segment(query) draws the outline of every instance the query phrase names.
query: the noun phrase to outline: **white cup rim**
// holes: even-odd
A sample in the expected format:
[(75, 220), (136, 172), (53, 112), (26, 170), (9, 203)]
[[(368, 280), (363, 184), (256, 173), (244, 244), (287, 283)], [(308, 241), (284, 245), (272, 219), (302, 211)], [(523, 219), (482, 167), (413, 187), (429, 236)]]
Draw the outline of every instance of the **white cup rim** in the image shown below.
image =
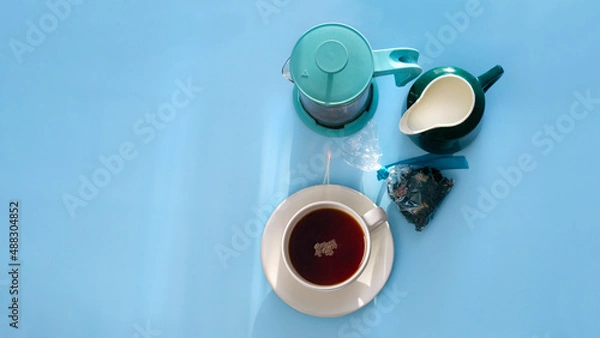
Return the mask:
[[(284, 228), (282, 240), (282, 254), (284, 263), (287, 269), (295, 280), (302, 285), (308, 288), (320, 291), (331, 291), (343, 288), (354, 282), (363, 273), (370, 258), (371, 252), (371, 235), (368, 227), (361, 215), (347, 205), (336, 201), (325, 200), (311, 203), (305, 206), (296, 212), (288, 222)], [(300, 219), (312, 211), (326, 208), (331, 208), (339, 210), (349, 214), (360, 226), (365, 236), (365, 250), (360, 264), (356, 271), (348, 278), (340, 283), (329, 285), (322, 285), (313, 283), (305, 279), (296, 271), (291, 262), (287, 249), (291, 234), (294, 227)]]

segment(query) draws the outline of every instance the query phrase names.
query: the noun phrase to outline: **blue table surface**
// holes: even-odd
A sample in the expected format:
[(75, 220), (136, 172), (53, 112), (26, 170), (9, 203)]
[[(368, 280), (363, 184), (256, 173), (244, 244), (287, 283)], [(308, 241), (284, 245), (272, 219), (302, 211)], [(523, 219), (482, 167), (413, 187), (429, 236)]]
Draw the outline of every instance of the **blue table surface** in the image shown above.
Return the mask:
[[(592, 1), (527, 1), (515, 3), (492, 0), (430, 1), (304, 1), (282, 0), (149, 2), (132, 0), (53, 0), (45, 1), (5, 1), (0, 4), (0, 198), (3, 210), (0, 225), (0, 337), (492, 337), (554, 338), (600, 336), (600, 132), (600, 87), (597, 62), (600, 58), (600, 3)], [(332, 21), (346, 23), (362, 31), (374, 48), (411, 47), (420, 50), (423, 70), (448, 64), (479, 74), (499, 63), (506, 74), (488, 91), (483, 128), (476, 142), (459, 153), (469, 159), (470, 169), (444, 172), (457, 183), (424, 232), (416, 232), (385, 195), (381, 204), (388, 212), (395, 245), (394, 269), (383, 291), (396, 296), (392, 309), (383, 311), (371, 303), (356, 312), (339, 318), (315, 318), (296, 311), (279, 299), (268, 284), (260, 262), (261, 233), (272, 210), (290, 194), (323, 181), (327, 150), (332, 151), (330, 182), (359, 190), (375, 201), (380, 185), (374, 173), (352, 166), (341, 150), (349, 139), (329, 139), (311, 131), (296, 117), (291, 98), (293, 85), (281, 77), (281, 67), (299, 36), (315, 24)], [(381, 165), (424, 153), (397, 128), (409, 87), (395, 87), (392, 77), (380, 77), (380, 105), (369, 127), (371, 140), (378, 140)], [(9, 203), (19, 202), (18, 251), (11, 253)], [(16, 318), (13, 311), (14, 282), (18, 291)], [(18, 278), (10, 274), (18, 262)]]

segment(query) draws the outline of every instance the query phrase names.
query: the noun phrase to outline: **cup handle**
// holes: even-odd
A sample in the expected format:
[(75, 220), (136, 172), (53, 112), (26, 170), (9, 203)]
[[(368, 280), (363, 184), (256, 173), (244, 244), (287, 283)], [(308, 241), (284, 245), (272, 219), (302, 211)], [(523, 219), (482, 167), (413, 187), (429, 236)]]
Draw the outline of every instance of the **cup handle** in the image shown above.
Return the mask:
[(499, 79), (500, 79), (504, 72), (503, 68), (499, 65), (497, 65), (492, 68), (477, 78), (481, 85), (484, 92), (485, 92)]
[(396, 86), (401, 87), (417, 77), (422, 71), (421, 67), (417, 64), (419, 55), (419, 53), (416, 49), (408, 48), (391, 48), (372, 51), (374, 62), (374, 77), (394, 74)]
[(362, 217), (369, 230), (372, 231), (376, 229), (381, 225), (387, 221), (387, 215), (385, 211), (380, 207), (375, 207), (362, 215)]

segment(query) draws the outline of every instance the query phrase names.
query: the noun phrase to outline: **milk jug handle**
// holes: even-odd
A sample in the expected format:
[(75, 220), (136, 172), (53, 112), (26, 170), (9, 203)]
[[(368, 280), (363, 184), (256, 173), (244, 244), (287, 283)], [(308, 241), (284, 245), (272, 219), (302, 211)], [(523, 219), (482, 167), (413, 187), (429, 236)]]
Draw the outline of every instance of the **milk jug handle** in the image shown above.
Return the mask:
[(486, 72), (481, 75), (477, 78), (481, 85), (484, 92), (486, 92), (497, 80), (501, 78), (504, 72), (503, 68), (499, 65), (497, 65), (492, 68)]
[(421, 67), (417, 64), (419, 55), (419, 53), (416, 49), (408, 48), (392, 48), (390, 49), (373, 50), (372, 52), (374, 64), (374, 77), (388, 75), (394, 75), (396, 86), (401, 87), (417, 77), (422, 71)]

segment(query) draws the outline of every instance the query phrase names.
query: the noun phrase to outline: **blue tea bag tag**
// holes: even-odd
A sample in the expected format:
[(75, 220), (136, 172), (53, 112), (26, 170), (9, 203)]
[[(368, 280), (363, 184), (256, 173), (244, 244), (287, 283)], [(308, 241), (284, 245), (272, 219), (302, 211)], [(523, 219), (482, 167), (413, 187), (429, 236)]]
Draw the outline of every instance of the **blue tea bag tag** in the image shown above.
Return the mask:
[(399, 165), (408, 165), (429, 166), (440, 170), (461, 169), (467, 169), (469, 168), (467, 160), (464, 156), (440, 155), (432, 154), (427, 154), (422, 156), (407, 159), (381, 167), (377, 172), (377, 177), (379, 181), (387, 179), (389, 176), (389, 169), (394, 166)]

